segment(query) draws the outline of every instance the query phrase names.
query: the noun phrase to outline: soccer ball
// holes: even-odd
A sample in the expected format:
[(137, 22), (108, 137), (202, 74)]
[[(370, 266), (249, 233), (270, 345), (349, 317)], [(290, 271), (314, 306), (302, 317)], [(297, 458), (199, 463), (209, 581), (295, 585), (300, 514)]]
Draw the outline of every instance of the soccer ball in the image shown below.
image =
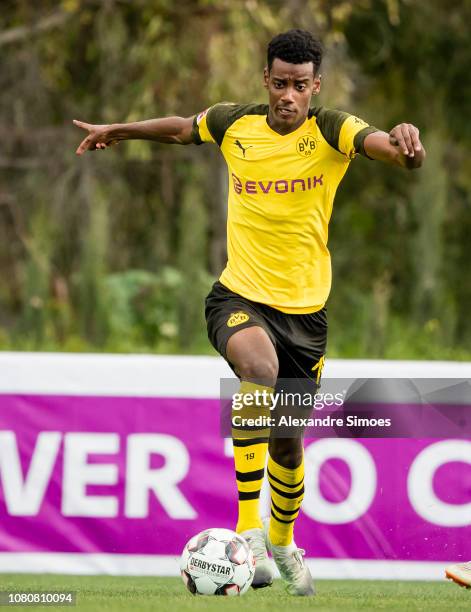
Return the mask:
[(235, 596), (243, 595), (251, 585), (255, 570), (255, 564), (252, 552), (244, 538), (231, 530), (218, 528), (203, 531), (192, 537), (185, 546), (181, 556), (180, 567), (182, 578), (188, 590), (193, 594)]

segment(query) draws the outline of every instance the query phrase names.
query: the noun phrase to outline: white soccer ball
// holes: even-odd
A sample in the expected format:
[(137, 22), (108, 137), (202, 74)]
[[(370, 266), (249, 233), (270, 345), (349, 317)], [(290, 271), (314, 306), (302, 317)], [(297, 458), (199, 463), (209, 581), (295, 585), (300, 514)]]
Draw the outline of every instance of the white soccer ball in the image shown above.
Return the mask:
[(180, 563), (181, 576), (187, 588), (192, 594), (209, 595), (238, 596), (243, 595), (251, 585), (255, 570), (255, 564), (252, 552), (244, 538), (231, 530), (216, 528), (203, 531), (191, 538), (184, 547)]

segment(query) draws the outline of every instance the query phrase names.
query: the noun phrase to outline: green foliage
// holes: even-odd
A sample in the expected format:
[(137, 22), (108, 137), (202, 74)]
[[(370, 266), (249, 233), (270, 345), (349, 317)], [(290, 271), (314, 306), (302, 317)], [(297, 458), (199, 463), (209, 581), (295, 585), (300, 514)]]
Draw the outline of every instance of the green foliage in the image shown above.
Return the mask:
[(107, 304), (109, 340), (107, 344), (107, 350), (120, 350), (144, 347), (150, 350), (157, 350), (163, 346), (175, 353), (179, 348), (188, 350), (198, 340), (204, 325), (202, 302), (204, 294), (209, 293), (210, 283), (209, 275), (203, 275), (200, 270), (190, 281), (181, 270), (170, 267), (163, 267), (157, 275), (144, 270), (131, 270), (111, 275), (106, 279), (105, 290)]
[(355, 161), (337, 196), (329, 239), (334, 265), (334, 284), (329, 306), (331, 356), (470, 359), (471, 323), (467, 310), (471, 299), (468, 246), (471, 229), (471, 164), (468, 154), (471, 138), (468, 110), (471, 101), (469, 28), (471, 5), (470, 1), (350, 0), (257, 0), (229, 2), (225, 0), (150, 0), (96, 2), (87, 0), (47, 0), (37, 3), (4, 1), (0, 18), (0, 348), (27, 350), (209, 352), (204, 322), (204, 297), (224, 264), (226, 174), (222, 161), (211, 147), (172, 147), (140, 141), (124, 143), (115, 149), (75, 158), (74, 151), (82, 135), (70, 122), (75, 117), (99, 123), (134, 120), (171, 114), (190, 116), (218, 100), (263, 101), (266, 95), (261, 80), (267, 42), (274, 33), (293, 27), (309, 28), (321, 37), (327, 50), (320, 103), (349, 110), (385, 130), (403, 120), (419, 125), (428, 153), (424, 169), (410, 173), (363, 160)]

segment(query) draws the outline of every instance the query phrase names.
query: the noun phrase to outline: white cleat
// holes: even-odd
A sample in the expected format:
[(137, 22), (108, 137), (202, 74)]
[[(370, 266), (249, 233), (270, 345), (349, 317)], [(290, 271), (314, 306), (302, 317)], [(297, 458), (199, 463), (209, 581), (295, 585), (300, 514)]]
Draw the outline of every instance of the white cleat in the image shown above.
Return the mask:
[(281, 577), (284, 581), (286, 590), (289, 594), (297, 596), (311, 596), (315, 595), (315, 591), (312, 577), (308, 568), (305, 564), (303, 558), (305, 551), (301, 549), (298, 549), (294, 541), (289, 546), (277, 546), (270, 543), (268, 532), (270, 518), (264, 519), (264, 531), (266, 546), (271, 553), (280, 573)]
[(251, 585), (254, 589), (261, 588), (272, 585), (273, 579), (273, 569), (272, 564), (268, 556), (263, 530), (260, 528), (255, 528), (239, 533), (247, 542), (254, 555), (255, 565), (255, 574)]
[(471, 562), (460, 564), (455, 564), (448, 566), (445, 570), (445, 576), (461, 586), (466, 588), (471, 589)]

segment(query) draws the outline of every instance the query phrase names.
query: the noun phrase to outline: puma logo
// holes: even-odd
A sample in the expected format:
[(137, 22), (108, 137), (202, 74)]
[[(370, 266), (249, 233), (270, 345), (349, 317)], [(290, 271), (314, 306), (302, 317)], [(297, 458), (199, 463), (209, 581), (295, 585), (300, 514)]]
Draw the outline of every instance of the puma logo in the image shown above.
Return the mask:
[(252, 145), (250, 145), (246, 147), (243, 146), (239, 140), (235, 140), (234, 144), (239, 148), (242, 150), (244, 158), (245, 158), (246, 151), (247, 149), (252, 147)]

